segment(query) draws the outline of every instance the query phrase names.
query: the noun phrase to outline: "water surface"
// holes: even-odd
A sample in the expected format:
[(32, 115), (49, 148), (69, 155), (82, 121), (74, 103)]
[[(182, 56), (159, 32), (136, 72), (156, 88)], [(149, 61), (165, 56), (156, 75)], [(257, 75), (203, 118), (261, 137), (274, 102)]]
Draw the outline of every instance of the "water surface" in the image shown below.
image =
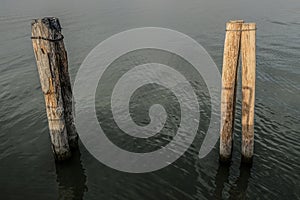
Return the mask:
[[(300, 36), (300, 2), (296, 0), (281, 1), (277, 0), (230, 0), (226, 1), (210, 0), (100, 0), (75, 1), (67, 0), (58, 1), (32, 0), (1, 0), (0, 13), (0, 189), (0, 199), (119, 199), (223, 199), (300, 199), (300, 145), (299, 109), (300, 95), (300, 66), (299, 62)], [(208, 122), (204, 120), (200, 123), (199, 136), (188, 151), (177, 161), (168, 167), (148, 174), (128, 174), (111, 169), (98, 162), (80, 144), (80, 153), (76, 153), (71, 161), (64, 164), (55, 164), (51, 151), (45, 109), (30, 38), (30, 20), (44, 16), (55, 16), (60, 18), (65, 36), (65, 43), (68, 51), (71, 77), (74, 81), (78, 68), (87, 54), (100, 42), (112, 35), (128, 29), (147, 26), (171, 28), (189, 35), (205, 47), (221, 70), (223, 46), (226, 20), (235, 19), (243, 19), (249, 22), (256, 22), (258, 27), (257, 36), (257, 79), (255, 129), (255, 155), (252, 167), (240, 165), (241, 113), (241, 103), (240, 92), (238, 96), (233, 159), (231, 166), (220, 166), (218, 162), (218, 144), (206, 158), (199, 160), (197, 154)], [(163, 88), (153, 88), (149, 87), (134, 96), (132, 106), (133, 118), (139, 124), (148, 123), (147, 110), (150, 105), (158, 102), (165, 105), (170, 116), (166, 130), (166, 137), (160, 138), (160, 142), (170, 139), (179, 118), (178, 105), (172, 95)], [(98, 119), (105, 124), (105, 128), (110, 132), (112, 140), (124, 148), (142, 150), (148, 146), (155, 145), (155, 140), (143, 142), (139, 147), (133, 140), (128, 140), (116, 130), (110, 114), (107, 110), (109, 100), (102, 95), (96, 102)], [(107, 80), (117, 77), (121, 67), (137, 64), (153, 57), (163, 61), (169, 56), (153, 51), (143, 51), (120, 60), (108, 75)], [(190, 77), (193, 84), (199, 88), (198, 94), (203, 115), (210, 116), (205, 86), (199, 77)], [(171, 64), (185, 70), (184, 64), (175, 59)], [(112, 82), (106, 81), (103, 89), (99, 88), (99, 92), (106, 92)]]

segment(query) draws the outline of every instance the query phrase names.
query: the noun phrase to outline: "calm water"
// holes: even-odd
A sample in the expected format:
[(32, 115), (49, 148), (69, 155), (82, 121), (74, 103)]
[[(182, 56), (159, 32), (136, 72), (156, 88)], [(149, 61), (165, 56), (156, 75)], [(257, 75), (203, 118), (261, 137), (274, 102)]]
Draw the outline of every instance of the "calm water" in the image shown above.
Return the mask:
[[(300, 2), (296, 0), (256, 0), (252, 1), (240, 0), (221, 1), (217, 0), (125, 0), (76, 1), (66, 0), (61, 1), (29, 0), (0, 0), (0, 184), (0, 199), (123, 199), (246, 199), (300, 199), (300, 127), (299, 123), (300, 81)], [(73, 159), (63, 165), (55, 164), (51, 151), (45, 109), (30, 39), (30, 25), (31, 19), (44, 16), (55, 16), (60, 18), (68, 51), (71, 77), (74, 82), (78, 68), (87, 54), (100, 42), (112, 35), (128, 29), (149, 26), (165, 27), (180, 31), (192, 37), (204, 46), (221, 70), (225, 22), (231, 19), (241, 19), (258, 24), (257, 47), (257, 80), (255, 130), (255, 154), (253, 167), (240, 165), (240, 144), (241, 126), (240, 93), (238, 99), (233, 160), (231, 166), (220, 166), (218, 162), (218, 146), (205, 158), (200, 161), (196, 155), (202, 141), (201, 133), (205, 132), (207, 121), (201, 121), (198, 137), (184, 156), (167, 168), (147, 174), (128, 174), (111, 169), (96, 161), (82, 145)], [(178, 122), (178, 105), (170, 94), (168, 98), (161, 98), (169, 92), (161, 88), (147, 88), (148, 93), (140, 93), (133, 97), (134, 101), (132, 107), (133, 117), (139, 124), (148, 123), (147, 110), (150, 105), (159, 102), (167, 107), (170, 118), (166, 132), (172, 134), (172, 129)], [(154, 147), (153, 140), (136, 146), (136, 141), (128, 140), (116, 130), (107, 106), (108, 99), (103, 96), (97, 99), (97, 110), (99, 119), (111, 133), (110, 138), (123, 147), (130, 149), (136, 147), (144, 151), (148, 145)], [(128, 66), (142, 62), (140, 58), (146, 59), (155, 58), (165, 60), (169, 56), (149, 50), (118, 60), (107, 79), (114, 80), (119, 72), (120, 66)], [(199, 88), (198, 93), (203, 114), (210, 113), (206, 102), (207, 98), (201, 78), (191, 77), (192, 82)], [(99, 92), (107, 92), (111, 84), (106, 80), (103, 90), (99, 86)], [(172, 64), (182, 67), (179, 60)], [(168, 141), (169, 137), (157, 138)]]

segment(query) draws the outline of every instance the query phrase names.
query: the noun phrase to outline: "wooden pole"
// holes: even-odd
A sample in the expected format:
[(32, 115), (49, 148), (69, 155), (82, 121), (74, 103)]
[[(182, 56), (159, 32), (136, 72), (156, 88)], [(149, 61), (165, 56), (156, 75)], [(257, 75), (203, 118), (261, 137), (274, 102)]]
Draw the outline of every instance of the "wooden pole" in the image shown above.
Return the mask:
[(242, 35), (242, 43), (241, 47), (242, 57), (242, 162), (250, 162), (252, 161), (254, 146), (254, 116), (255, 94), (255, 86), (256, 54), (256, 23), (245, 23), (242, 27), (243, 30)]
[[(67, 54), (63, 40), (59, 40), (56, 44), (57, 44), (57, 52), (56, 50), (58, 57), (58, 63), (60, 75), (61, 90), (62, 94), (64, 109), (66, 128), (67, 128), (68, 142), (71, 149), (77, 149), (78, 147), (78, 136), (74, 121), (73, 112), (73, 100), (72, 102), (73, 97), (70, 78), (68, 68), (68, 61)], [(59, 24), (59, 22), (57, 18), (54, 19), (57, 20), (57, 24)], [(59, 31), (60, 33), (61, 35), (61, 31)]]
[(226, 162), (230, 160), (232, 154), (233, 138), (234, 121), (235, 109), (236, 95), (237, 73), (238, 69), (240, 48), (241, 36), (241, 31), (243, 20), (237, 20), (235, 21), (231, 21), (226, 24), (226, 35), (224, 47), (223, 67), (222, 72), (222, 83), (221, 106), (221, 118), (220, 141), (220, 161)]
[(50, 18), (45, 18), (37, 20), (33, 20), (32, 25), (32, 42), (40, 79), (42, 90), (44, 94), (45, 101), (52, 146), (55, 157), (55, 159), (59, 161), (68, 159), (71, 155), (70, 146), (76, 147), (78, 137), (76, 131), (72, 114), (72, 94), (70, 80), (68, 73), (67, 55), (63, 43), (63, 36), (61, 33), (61, 28), (58, 18)]

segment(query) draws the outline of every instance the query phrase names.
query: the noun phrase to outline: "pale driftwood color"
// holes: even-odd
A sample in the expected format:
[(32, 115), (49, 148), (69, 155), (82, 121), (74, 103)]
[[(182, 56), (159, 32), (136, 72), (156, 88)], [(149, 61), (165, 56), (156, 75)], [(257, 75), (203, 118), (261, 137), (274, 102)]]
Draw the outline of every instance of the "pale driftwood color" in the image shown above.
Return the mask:
[(241, 30), (243, 22), (241, 19), (236, 21), (231, 21), (226, 24), (226, 35), (224, 47), (223, 63), (222, 76), (222, 83), (221, 106), (221, 116), (220, 139), (220, 160), (226, 162), (231, 158), (233, 142), (234, 117), (235, 115), (236, 90), (237, 78), (237, 74), (239, 62), (239, 58), (241, 38)]
[(242, 157), (244, 162), (251, 162), (253, 156), (254, 144), (254, 116), (255, 94), (255, 82), (256, 76), (255, 78), (256, 62), (256, 23), (245, 23), (242, 27), (243, 30), (242, 35), (241, 45), (242, 59)]
[(76, 131), (72, 114), (72, 94), (68, 69), (67, 56), (62, 39), (61, 28), (58, 18), (44, 18), (37, 20), (33, 20), (32, 25), (32, 42), (40, 79), (42, 90), (44, 94), (52, 146), (52, 147), (56, 160), (63, 160), (68, 159), (71, 155), (70, 146), (75, 147), (77, 146), (77, 141), (78, 137)]

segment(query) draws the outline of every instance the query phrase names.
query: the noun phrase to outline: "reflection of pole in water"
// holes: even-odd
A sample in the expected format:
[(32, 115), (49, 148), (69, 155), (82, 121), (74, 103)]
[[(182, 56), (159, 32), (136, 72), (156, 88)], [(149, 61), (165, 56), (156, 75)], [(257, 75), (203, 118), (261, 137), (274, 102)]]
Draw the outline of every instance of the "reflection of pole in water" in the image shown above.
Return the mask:
[(215, 199), (222, 199), (222, 193), (224, 189), (225, 186), (223, 185), (226, 183), (228, 183), (229, 172), (230, 168), (230, 164), (226, 163), (220, 163), (215, 180), (215, 184), (216, 186), (214, 194)]
[(251, 165), (243, 164), (241, 164), (240, 168), (240, 172), (239, 176), (236, 181), (235, 184), (236, 185), (235, 187), (231, 187), (229, 192), (230, 196), (230, 199), (244, 199), (246, 198), (246, 194), (248, 186), (249, 179), (251, 174)]
[(56, 169), (57, 179), (59, 194), (59, 199), (83, 199), (84, 193), (87, 189), (86, 182), (86, 178), (85, 171), (83, 168), (80, 158), (81, 155), (79, 151), (75, 151), (77, 152), (73, 152), (73, 155), (70, 160), (68, 160), (62, 163), (56, 163)]
[(215, 180), (215, 183), (216, 187), (214, 193), (215, 200), (216, 199), (223, 199), (223, 194), (225, 187), (225, 183), (230, 184), (230, 188), (228, 193), (227, 194), (229, 193), (229, 199), (245, 199), (247, 191), (249, 179), (251, 177), (250, 174), (252, 165), (246, 164), (241, 163), (240, 168), (240, 172), (239, 176), (233, 185), (229, 183), (230, 169), (230, 164), (223, 164), (225, 163), (221, 164), (220, 163)]

